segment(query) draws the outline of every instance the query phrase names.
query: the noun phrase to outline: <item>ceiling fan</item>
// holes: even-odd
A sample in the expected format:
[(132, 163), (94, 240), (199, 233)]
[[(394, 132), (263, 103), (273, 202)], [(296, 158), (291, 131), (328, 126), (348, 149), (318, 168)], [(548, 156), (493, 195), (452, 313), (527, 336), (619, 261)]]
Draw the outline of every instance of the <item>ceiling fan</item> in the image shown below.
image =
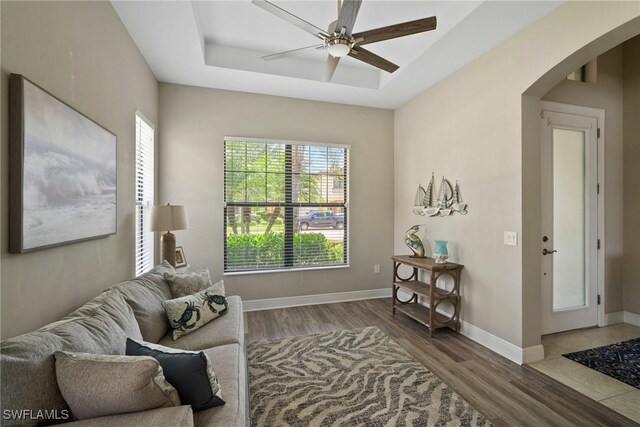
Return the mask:
[(267, 0), (252, 0), (253, 4), (298, 27), (322, 40), (322, 44), (305, 47), (265, 56), (261, 58), (268, 61), (302, 54), (306, 51), (316, 49), (320, 50), (327, 49), (328, 54), (323, 81), (330, 81), (341, 58), (347, 55), (351, 57), (391, 73), (397, 70), (399, 66), (363, 48), (362, 45), (378, 42), (436, 29), (437, 20), (435, 16), (379, 28), (357, 33), (352, 33), (353, 28), (362, 0), (338, 0), (338, 19), (330, 23), (326, 31), (292, 14)]

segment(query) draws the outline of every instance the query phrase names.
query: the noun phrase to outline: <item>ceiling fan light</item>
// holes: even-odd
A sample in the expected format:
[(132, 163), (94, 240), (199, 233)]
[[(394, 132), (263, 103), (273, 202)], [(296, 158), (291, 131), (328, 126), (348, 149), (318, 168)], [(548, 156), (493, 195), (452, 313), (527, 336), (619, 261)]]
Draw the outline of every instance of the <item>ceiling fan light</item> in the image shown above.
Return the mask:
[(337, 42), (339, 43), (330, 44), (328, 48), (328, 51), (331, 56), (338, 58), (348, 55), (351, 49), (347, 43), (343, 43)]

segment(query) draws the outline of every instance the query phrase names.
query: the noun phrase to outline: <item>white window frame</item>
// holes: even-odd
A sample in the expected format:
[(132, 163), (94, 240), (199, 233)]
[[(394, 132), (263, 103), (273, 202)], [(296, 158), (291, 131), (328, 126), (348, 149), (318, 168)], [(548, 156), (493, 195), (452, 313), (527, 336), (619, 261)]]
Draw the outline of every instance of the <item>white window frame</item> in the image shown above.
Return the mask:
[(155, 126), (138, 110), (135, 115), (135, 214), (135, 256), (134, 260), (135, 276), (138, 276), (152, 269), (155, 262), (155, 246), (154, 235), (150, 228), (150, 211), (155, 202)]

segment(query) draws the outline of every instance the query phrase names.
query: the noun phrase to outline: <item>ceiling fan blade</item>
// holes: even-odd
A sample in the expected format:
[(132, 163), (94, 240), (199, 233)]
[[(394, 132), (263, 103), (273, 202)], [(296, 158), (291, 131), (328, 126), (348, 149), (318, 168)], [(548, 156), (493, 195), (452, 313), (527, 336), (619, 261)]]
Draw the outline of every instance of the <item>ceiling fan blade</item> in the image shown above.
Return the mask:
[(264, 60), (268, 61), (280, 59), (288, 57), (291, 57), (299, 55), (309, 50), (316, 49), (325, 48), (324, 43), (319, 45), (314, 45), (282, 52), (268, 55), (260, 57)]
[(323, 39), (329, 36), (327, 32), (300, 18), (272, 3), (266, 0), (252, 0), (252, 3), (257, 6), (290, 23), (319, 38)]
[(327, 56), (327, 60), (325, 68), (325, 73), (323, 79), (323, 81), (327, 82), (331, 80), (335, 71), (340, 60), (340, 58), (338, 57), (333, 57), (332, 55), (328, 54)]
[(343, 0), (340, 10), (337, 22), (335, 29), (336, 32), (340, 32), (344, 26), (346, 30), (345, 34), (350, 36), (361, 5), (362, 0)]
[(349, 56), (369, 64), (386, 71), (392, 73), (397, 70), (399, 66), (365, 49), (358, 46), (354, 46), (350, 51)]
[(357, 45), (362, 45), (391, 39), (428, 31), (436, 29), (437, 21), (435, 16), (408, 22), (397, 24), (379, 28), (358, 33), (353, 35)]

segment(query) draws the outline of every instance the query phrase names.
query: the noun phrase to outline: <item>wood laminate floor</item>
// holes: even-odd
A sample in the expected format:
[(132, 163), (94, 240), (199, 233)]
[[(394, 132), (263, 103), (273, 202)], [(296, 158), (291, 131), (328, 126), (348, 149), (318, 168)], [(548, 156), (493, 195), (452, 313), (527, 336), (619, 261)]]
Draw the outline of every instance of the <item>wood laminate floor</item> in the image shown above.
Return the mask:
[(260, 311), (245, 313), (247, 338), (249, 342), (260, 340), (275, 340), (287, 337), (372, 326), (380, 328), (497, 426), (637, 426), (638, 424), (557, 381), (532, 368), (515, 364), (465, 337), (447, 329), (438, 330), (431, 339), (426, 328), (403, 314), (391, 315), (391, 298), (350, 302)]

